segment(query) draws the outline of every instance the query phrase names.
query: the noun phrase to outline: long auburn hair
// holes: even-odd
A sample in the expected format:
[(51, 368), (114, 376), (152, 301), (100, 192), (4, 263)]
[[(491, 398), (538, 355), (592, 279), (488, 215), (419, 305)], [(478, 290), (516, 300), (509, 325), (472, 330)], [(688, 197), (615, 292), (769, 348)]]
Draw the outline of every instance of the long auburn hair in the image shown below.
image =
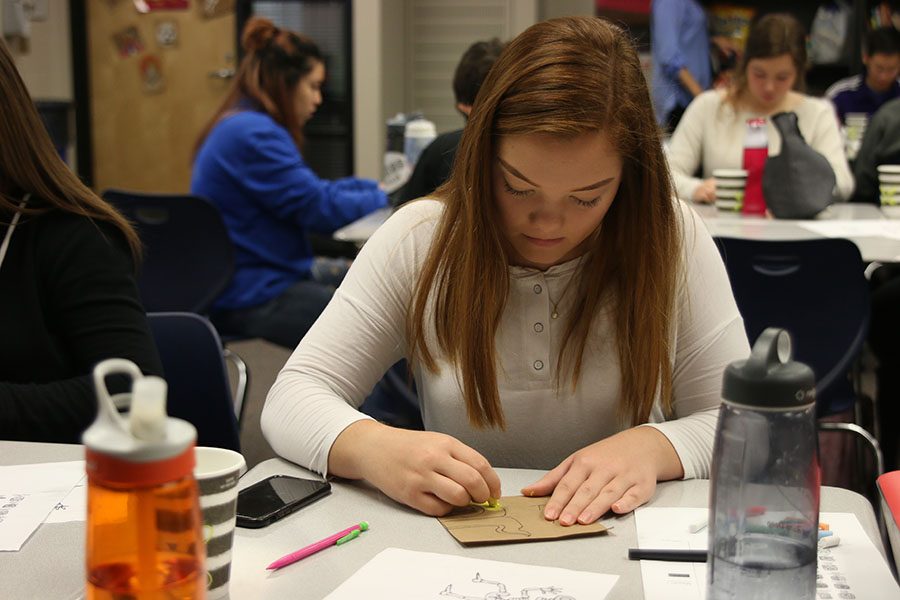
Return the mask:
[(60, 210), (107, 222), (121, 231), (127, 241), (136, 264), (141, 256), (141, 245), (138, 235), (125, 218), (110, 205), (85, 186), (58, 155), (8, 49), (4, 42), (0, 41), (0, 213), (11, 215), (20, 210), (21, 194), (31, 193), (35, 199), (20, 211), (28, 215), (38, 215), (54, 210)]
[(805, 74), (807, 66), (806, 33), (802, 24), (793, 16), (787, 13), (770, 13), (760, 18), (751, 26), (743, 53), (739, 61), (726, 97), (734, 106), (743, 99), (748, 91), (747, 69), (750, 61), (754, 59), (762, 59), (775, 58), (786, 54), (790, 56), (797, 73), (793, 87), (794, 91), (805, 92)]
[(647, 422), (657, 391), (667, 412), (671, 410), (672, 373), (670, 355), (674, 300), (681, 262), (679, 229), (671, 181), (647, 87), (635, 49), (623, 31), (603, 19), (588, 17), (567, 17), (534, 24), (508, 44), (485, 80), (463, 133), (451, 178), (435, 193), (446, 204), (408, 313), (407, 332), (414, 358), (435, 373), (438, 364), (426, 342), (427, 306), (433, 301), (433, 323), (440, 348), (460, 372), (468, 417), (474, 427), (506, 427), (498, 392), (495, 338), (509, 291), (509, 263), (491, 183), (498, 136), (542, 133), (568, 138), (601, 130), (622, 155), (623, 169), (620, 187), (593, 245), (580, 265), (571, 316), (566, 325), (562, 349), (557, 361), (557, 386), (561, 386), (563, 365), (571, 372), (573, 389), (580, 377), (585, 346), (602, 302), (612, 301), (621, 378), (620, 413), (634, 424)]
[(314, 68), (317, 63), (324, 63), (324, 58), (319, 48), (310, 38), (275, 26), (272, 21), (261, 17), (252, 17), (247, 22), (242, 33), (241, 45), (245, 53), (230, 89), (225, 99), (201, 132), (194, 149), (195, 157), (210, 132), (223, 116), (235, 110), (239, 104), (248, 100), (257, 107), (263, 110), (288, 131), (299, 150), (303, 142), (302, 125), (298, 120), (292, 95), (298, 82)]

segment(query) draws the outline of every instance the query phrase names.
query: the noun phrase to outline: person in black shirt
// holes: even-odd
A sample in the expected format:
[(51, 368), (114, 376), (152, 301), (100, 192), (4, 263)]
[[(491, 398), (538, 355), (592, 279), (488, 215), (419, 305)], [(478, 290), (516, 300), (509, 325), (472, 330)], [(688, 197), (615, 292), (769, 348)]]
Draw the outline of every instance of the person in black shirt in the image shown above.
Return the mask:
[[(413, 199), (429, 195), (449, 178), (458, 144), (462, 136), (462, 129), (438, 135), (423, 151), (409, 180), (401, 190), (396, 204), (399, 205)], [(453, 85), (457, 110), (467, 119), (482, 83), (505, 45), (496, 38), (486, 41), (480, 41), (471, 45), (462, 56), (454, 74)]]
[[(0, 439), (76, 443), (96, 415), (96, 401), (90, 374), (96, 362), (115, 357), (132, 360), (147, 374), (162, 375), (162, 368), (138, 293), (134, 272), (141, 252), (138, 236), (123, 216), (83, 185), (58, 156), (6, 46), (0, 40), (0, 332)], [(108, 383), (112, 394), (127, 390), (112, 377)]]

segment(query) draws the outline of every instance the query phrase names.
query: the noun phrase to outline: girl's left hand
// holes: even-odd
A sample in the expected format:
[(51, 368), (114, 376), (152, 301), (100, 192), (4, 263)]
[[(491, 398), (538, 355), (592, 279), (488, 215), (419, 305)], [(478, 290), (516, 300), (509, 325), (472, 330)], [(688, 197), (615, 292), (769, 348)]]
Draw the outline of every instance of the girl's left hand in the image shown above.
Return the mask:
[(683, 477), (683, 468), (673, 446), (659, 430), (651, 427), (637, 427), (619, 433), (575, 452), (537, 482), (521, 490), (524, 496), (544, 496), (553, 493), (544, 510), (545, 519), (553, 521), (558, 518), (561, 525), (568, 526), (576, 523), (587, 524), (593, 523), (609, 510), (621, 514), (629, 512), (651, 499), (655, 491), (656, 482)]

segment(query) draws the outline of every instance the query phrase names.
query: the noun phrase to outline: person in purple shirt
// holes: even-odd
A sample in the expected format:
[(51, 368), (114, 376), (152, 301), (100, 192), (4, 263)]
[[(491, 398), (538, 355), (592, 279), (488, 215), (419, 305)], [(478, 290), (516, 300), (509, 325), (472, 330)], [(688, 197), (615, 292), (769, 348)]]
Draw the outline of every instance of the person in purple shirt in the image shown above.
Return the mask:
[(296, 346), (327, 304), (350, 265), (347, 261), (314, 257), (306, 232), (329, 233), (387, 204), (387, 198), (375, 181), (350, 177), (332, 181), (320, 179), (304, 161), (301, 151), (303, 141), (302, 128), (322, 102), (321, 88), (325, 77), (324, 58), (317, 46), (307, 37), (278, 28), (268, 19), (251, 18), (244, 29), (241, 40), (245, 55), (228, 96), (199, 137), (194, 158), (191, 193), (207, 198), (218, 207), (235, 247), (235, 273), (230, 284), (214, 304), (210, 317), (223, 334), (259, 337), (289, 348)]
[(897, 78), (900, 73), (900, 34), (892, 27), (884, 27), (868, 32), (864, 41), (863, 56), (864, 70), (862, 74), (839, 80), (827, 89), (825, 95), (835, 106), (840, 122), (844, 125), (848, 113), (862, 113), (870, 117), (885, 103), (900, 96), (900, 83)]

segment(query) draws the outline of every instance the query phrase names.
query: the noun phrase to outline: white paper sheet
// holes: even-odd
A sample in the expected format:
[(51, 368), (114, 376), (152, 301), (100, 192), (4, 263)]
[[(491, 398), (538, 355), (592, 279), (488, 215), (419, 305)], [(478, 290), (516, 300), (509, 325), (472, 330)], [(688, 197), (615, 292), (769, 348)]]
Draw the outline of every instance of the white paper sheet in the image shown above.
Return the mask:
[(9, 466), (0, 467), (0, 551), (18, 551), (35, 530), (42, 524), (56, 504), (61, 502), (85, 476), (84, 461)]
[(617, 581), (618, 576), (549, 567), (543, 567), (389, 548), (377, 555), (328, 596), (325, 600), (356, 600), (372, 598), (389, 598), (393, 600), (451, 599), (478, 600), (487, 599), (521, 600), (543, 598), (556, 598), (570, 600), (603, 600)]
[(900, 239), (900, 221), (893, 220), (809, 220), (796, 223), (803, 228), (825, 237), (834, 238), (880, 237), (892, 239)]
[[(855, 515), (851, 513), (820, 513), (820, 521), (828, 523), (831, 529), (841, 540), (840, 545), (827, 549), (820, 549), (818, 555), (818, 580), (817, 598), (843, 598), (891, 600), (900, 600), (900, 588), (892, 576), (885, 560), (866, 534)], [(708, 515), (707, 508), (666, 508), (648, 507), (635, 510), (635, 521), (639, 548), (656, 548), (706, 549), (708, 545), (708, 528), (693, 534), (689, 532), (689, 525)], [(641, 566), (645, 600), (706, 600), (706, 563), (685, 563), (643, 560)]]
[(85, 521), (87, 508), (87, 481), (85, 476), (61, 501), (56, 504), (46, 518), (45, 523), (59, 523), (75, 521)]

